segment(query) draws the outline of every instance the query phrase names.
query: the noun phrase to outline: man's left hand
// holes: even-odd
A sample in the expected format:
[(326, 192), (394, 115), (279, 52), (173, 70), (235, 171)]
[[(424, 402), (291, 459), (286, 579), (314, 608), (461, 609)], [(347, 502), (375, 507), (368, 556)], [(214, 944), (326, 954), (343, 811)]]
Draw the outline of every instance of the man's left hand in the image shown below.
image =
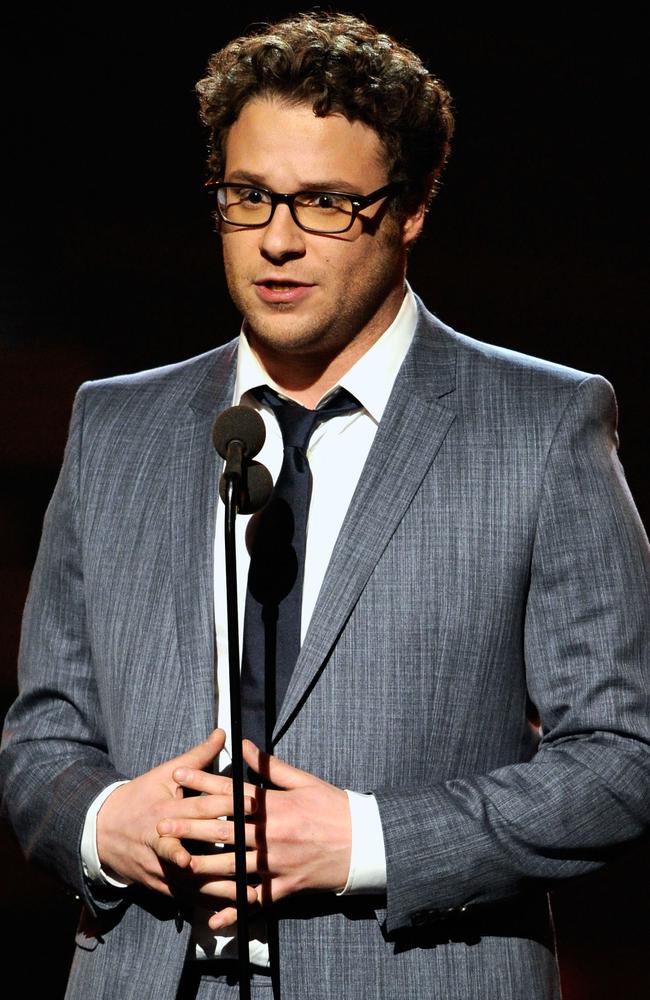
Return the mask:
[[(351, 854), (351, 821), (346, 791), (261, 751), (251, 741), (243, 740), (243, 755), (247, 764), (274, 787), (266, 790), (246, 784), (245, 793), (255, 799), (254, 813), (246, 817), (247, 871), (260, 876), (260, 883), (256, 888), (259, 902), (266, 906), (290, 894), (306, 889), (340, 891), (347, 883)], [(158, 831), (161, 836), (211, 843), (234, 844), (234, 822), (216, 817), (167, 818), (158, 823)], [(234, 853), (193, 855), (189, 870), (202, 880), (201, 893), (208, 896), (222, 895), (224, 876), (231, 877), (234, 872)], [(173, 777), (182, 787), (206, 794), (222, 793), (224, 779), (199, 770), (181, 768)], [(236, 908), (229, 906), (214, 914), (208, 922), (215, 932), (236, 922)]]

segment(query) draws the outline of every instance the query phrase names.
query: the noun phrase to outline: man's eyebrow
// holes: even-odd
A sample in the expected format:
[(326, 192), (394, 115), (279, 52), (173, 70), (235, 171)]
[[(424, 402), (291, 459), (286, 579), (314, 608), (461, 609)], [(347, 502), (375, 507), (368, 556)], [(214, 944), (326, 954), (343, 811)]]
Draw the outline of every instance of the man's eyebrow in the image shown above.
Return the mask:
[[(317, 180), (300, 184), (296, 191), (329, 191), (355, 194), (359, 193), (358, 187), (341, 178), (329, 178), (325, 180)], [(269, 189), (268, 183), (264, 177), (254, 173), (241, 170), (233, 172), (229, 177), (228, 183), (246, 183)]]

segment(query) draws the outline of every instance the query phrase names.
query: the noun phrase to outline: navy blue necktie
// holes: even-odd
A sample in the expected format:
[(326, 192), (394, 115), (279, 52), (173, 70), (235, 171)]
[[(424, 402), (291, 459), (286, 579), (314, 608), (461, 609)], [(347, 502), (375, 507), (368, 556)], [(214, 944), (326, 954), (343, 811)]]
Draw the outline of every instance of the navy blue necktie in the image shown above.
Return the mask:
[(347, 414), (360, 408), (360, 403), (346, 390), (338, 388), (320, 408), (309, 410), (296, 403), (281, 399), (274, 390), (264, 385), (253, 391), (259, 400), (272, 408), (282, 432), (284, 451), (283, 463), (270, 500), (249, 527), (253, 533), (245, 612), (241, 682), (243, 735), (264, 749), (271, 750), (272, 730), (300, 650), (302, 596), (307, 525), (312, 479), (306, 452), (311, 435), (317, 424), (338, 415)]

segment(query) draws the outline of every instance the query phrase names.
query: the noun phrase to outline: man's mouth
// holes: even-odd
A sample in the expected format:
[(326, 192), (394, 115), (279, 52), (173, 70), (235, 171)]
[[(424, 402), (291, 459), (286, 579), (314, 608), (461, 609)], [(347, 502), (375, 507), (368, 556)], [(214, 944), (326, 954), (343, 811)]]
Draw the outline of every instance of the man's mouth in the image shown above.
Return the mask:
[(263, 279), (255, 283), (256, 285), (278, 290), (300, 287), (311, 287), (308, 283), (290, 279)]
[(294, 304), (306, 297), (314, 286), (308, 283), (286, 278), (272, 278), (262, 279), (254, 283), (258, 296), (265, 302), (271, 304)]

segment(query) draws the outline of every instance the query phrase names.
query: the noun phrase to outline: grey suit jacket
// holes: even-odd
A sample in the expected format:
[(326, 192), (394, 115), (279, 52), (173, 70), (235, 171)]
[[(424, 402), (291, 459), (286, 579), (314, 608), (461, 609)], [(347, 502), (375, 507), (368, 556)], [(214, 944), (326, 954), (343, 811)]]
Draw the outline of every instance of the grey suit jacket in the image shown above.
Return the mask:
[[(650, 819), (650, 564), (647, 542), (616, 456), (615, 399), (606, 380), (472, 341), (441, 324), (421, 306), (419, 329), (398, 378), (340, 535), (276, 727), (277, 755), (342, 787), (375, 791), (383, 823), (388, 873), (386, 897), (299, 894), (278, 907), (282, 998), (331, 997), (546, 998), (560, 995), (545, 891), (559, 881), (589, 872), (646, 833)], [(232, 401), (235, 342), (180, 365), (85, 385), (78, 393), (62, 472), (48, 512), (25, 615), (20, 666), (21, 695), (7, 718), (0, 768), (5, 807), (27, 855), (58, 873), (86, 902), (67, 996), (116, 1000), (174, 1000), (190, 929), (164, 899), (134, 887), (117, 904), (89, 893), (80, 868), (79, 845), (84, 816), (95, 794), (117, 777), (139, 774), (204, 738), (214, 725), (212, 555), (219, 466), (210, 441), (213, 418)]]

